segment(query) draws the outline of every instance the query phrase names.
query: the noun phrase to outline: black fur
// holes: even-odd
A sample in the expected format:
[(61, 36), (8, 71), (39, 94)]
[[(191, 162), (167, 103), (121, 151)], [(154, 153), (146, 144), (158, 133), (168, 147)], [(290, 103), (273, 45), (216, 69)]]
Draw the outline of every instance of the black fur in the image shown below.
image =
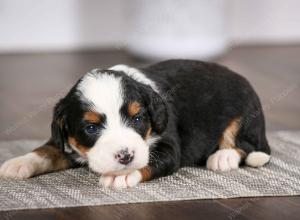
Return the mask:
[[(194, 165), (204, 165), (208, 157), (219, 148), (219, 141), (225, 129), (234, 118), (241, 118), (241, 123), (236, 142), (237, 146), (248, 154), (253, 151), (260, 151), (270, 154), (270, 149), (265, 134), (265, 126), (264, 117), (259, 99), (252, 87), (246, 79), (225, 67), (213, 63), (185, 60), (170, 60), (140, 69), (146, 76), (155, 82), (161, 94), (156, 93), (151, 87), (137, 82), (123, 73), (110, 70), (104, 71), (122, 77), (122, 81), (125, 92), (125, 104), (121, 111), (122, 116), (143, 138), (151, 125), (154, 134), (162, 136), (160, 140), (151, 150), (149, 166), (151, 167), (152, 178), (163, 176), (171, 174), (180, 167)], [(100, 137), (101, 133), (96, 137), (90, 137), (82, 133), (83, 122), (78, 120), (88, 108), (89, 103), (82, 103), (76, 93), (76, 84), (68, 95), (56, 106), (52, 126), (52, 137), (57, 145), (63, 148), (68, 135), (76, 136), (85, 145), (92, 146), (96, 139)], [(129, 117), (126, 111), (127, 106), (130, 101), (139, 101), (142, 105), (143, 110), (140, 114), (142, 124), (131, 123), (133, 119)], [(61, 120), (65, 123), (63, 128), (58, 125)], [(104, 123), (102, 129), (106, 128)]]
[(180, 147), (177, 151), (177, 155), (181, 153), (180, 158), (177, 162), (180, 166), (193, 165), (197, 164), (202, 165), (206, 162), (207, 158), (218, 149), (218, 142), (224, 130), (233, 119), (239, 117), (241, 118), (240, 130), (237, 139), (237, 146), (242, 149), (247, 153), (254, 151), (261, 151), (270, 154), (270, 149), (265, 134), (265, 123), (261, 105), (258, 97), (248, 81), (243, 77), (222, 66), (212, 63), (184, 60), (171, 60), (156, 64), (142, 70), (147, 73), (147, 76), (159, 84), (159, 88), (163, 88), (163, 94), (177, 87), (169, 97), (167, 102), (174, 115), (169, 121), (174, 122), (174, 127), (167, 130), (168, 137), (177, 142), (176, 137), (180, 140)]

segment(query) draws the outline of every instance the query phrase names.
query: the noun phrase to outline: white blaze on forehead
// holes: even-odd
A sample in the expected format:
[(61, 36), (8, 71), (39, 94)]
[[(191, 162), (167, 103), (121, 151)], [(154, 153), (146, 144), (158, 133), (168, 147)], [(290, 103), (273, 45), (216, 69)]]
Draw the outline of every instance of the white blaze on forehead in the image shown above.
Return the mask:
[(123, 103), (122, 91), (121, 78), (114, 75), (105, 73), (96, 74), (92, 74), (88, 73), (81, 81), (78, 86), (78, 90), (82, 93), (83, 97), (93, 104), (93, 110), (97, 112), (106, 114), (108, 120), (111, 125), (116, 124), (113, 122), (120, 123), (120, 116), (119, 112), (121, 107)]
[(118, 64), (120, 65), (116, 65), (108, 69), (116, 71), (122, 71), (127, 75), (137, 81), (143, 84), (148, 85), (154, 90), (154, 91), (159, 92), (159, 91), (156, 85), (153, 81), (148, 78), (139, 70), (135, 68), (133, 68), (123, 64)]

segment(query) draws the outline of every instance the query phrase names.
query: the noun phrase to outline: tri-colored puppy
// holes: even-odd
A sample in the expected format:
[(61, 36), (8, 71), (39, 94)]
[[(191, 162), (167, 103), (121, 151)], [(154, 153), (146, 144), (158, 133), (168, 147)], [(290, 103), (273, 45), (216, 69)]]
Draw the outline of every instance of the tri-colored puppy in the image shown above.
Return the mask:
[(207, 168), (216, 171), (227, 171), (238, 168), (241, 163), (254, 167), (258, 167), (267, 163), (270, 158), (270, 149), (265, 134), (265, 123), (261, 105), (258, 96), (245, 78), (220, 65), (190, 60), (170, 60), (144, 68), (136, 69), (121, 64), (107, 69), (95, 69), (85, 75), (78, 81), (64, 98), (59, 101), (54, 110), (51, 138), (46, 144), (27, 154), (7, 161), (0, 167), (0, 176), (14, 178), (27, 178), (37, 175), (84, 165), (88, 165), (95, 172), (101, 174), (100, 183), (106, 187), (122, 188), (135, 186), (140, 182), (172, 174), (181, 167), (207, 164)]

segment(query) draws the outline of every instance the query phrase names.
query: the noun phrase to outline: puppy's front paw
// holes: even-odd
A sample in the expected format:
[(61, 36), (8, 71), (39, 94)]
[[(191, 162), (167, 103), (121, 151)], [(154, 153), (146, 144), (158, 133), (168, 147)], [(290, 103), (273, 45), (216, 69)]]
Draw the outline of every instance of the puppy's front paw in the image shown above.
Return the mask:
[(209, 156), (208, 160), (207, 161), (207, 168), (214, 171), (228, 171), (233, 169), (237, 169), (239, 166), (239, 165), (241, 158), (237, 151), (233, 149), (221, 149), (223, 150), (219, 150), (213, 154)]
[(36, 174), (39, 168), (38, 166), (39, 166), (38, 160), (42, 160), (34, 153), (28, 153), (28, 154), (11, 159), (5, 162), (4, 163), (0, 168), (0, 177), (5, 178), (11, 178), (24, 179), (29, 178)]
[(103, 175), (101, 176), (99, 181), (102, 186), (107, 187), (112, 187), (118, 189), (136, 186), (142, 180), (142, 176), (140, 172), (141, 171), (136, 170), (131, 173), (126, 175), (115, 176), (107, 175)]

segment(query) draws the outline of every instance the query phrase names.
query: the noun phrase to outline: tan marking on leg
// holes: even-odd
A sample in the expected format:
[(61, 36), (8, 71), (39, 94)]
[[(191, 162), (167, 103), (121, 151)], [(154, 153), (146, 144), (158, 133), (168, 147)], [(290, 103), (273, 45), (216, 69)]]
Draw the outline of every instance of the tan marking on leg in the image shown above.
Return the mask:
[(240, 128), (240, 118), (236, 118), (232, 120), (224, 131), (220, 139), (219, 144), (219, 149), (226, 149), (233, 148), (237, 147), (235, 145), (236, 137)]
[(69, 168), (70, 167), (70, 163), (63, 153), (57, 147), (50, 145), (46, 144), (38, 148), (33, 151), (34, 152), (39, 156), (43, 158), (48, 159), (51, 161), (51, 166), (48, 171), (55, 171)]
[(231, 148), (237, 151), (241, 158), (242, 159), (246, 158), (247, 155), (245, 151), (241, 149), (236, 146), (236, 137), (240, 128), (240, 123), (241, 119), (240, 118), (236, 118), (232, 120), (224, 131), (219, 143), (219, 149), (231, 149)]
[(151, 168), (148, 166), (145, 167), (139, 170), (141, 172), (142, 176), (142, 182), (143, 182), (147, 181), (151, 179), (151, 174), (152, 176), (151, 172)]
[(101, 120), (101, 115), (99, 113), (93, 112), (89, 111), (91, 112), (86, 112), (84, 115), (84, 120), (85, 120), (91, 123), (99, 123)]
[(78, 150), (82, 155), (86, 155), (86, 154), (89, 150), (89, 148), (85, 146), (80, 144), (74, 137), (68, 137), (68, 141), (72, 148), (73, 147), (77, 148), (73, 150)]
[(141, 109), (141, 104), (139, 102), (135, 101), (130, 103), (129, 102), (128, 108), (128, 112), (130, 116), (134, 116), (139, 113), (139, 112)]

